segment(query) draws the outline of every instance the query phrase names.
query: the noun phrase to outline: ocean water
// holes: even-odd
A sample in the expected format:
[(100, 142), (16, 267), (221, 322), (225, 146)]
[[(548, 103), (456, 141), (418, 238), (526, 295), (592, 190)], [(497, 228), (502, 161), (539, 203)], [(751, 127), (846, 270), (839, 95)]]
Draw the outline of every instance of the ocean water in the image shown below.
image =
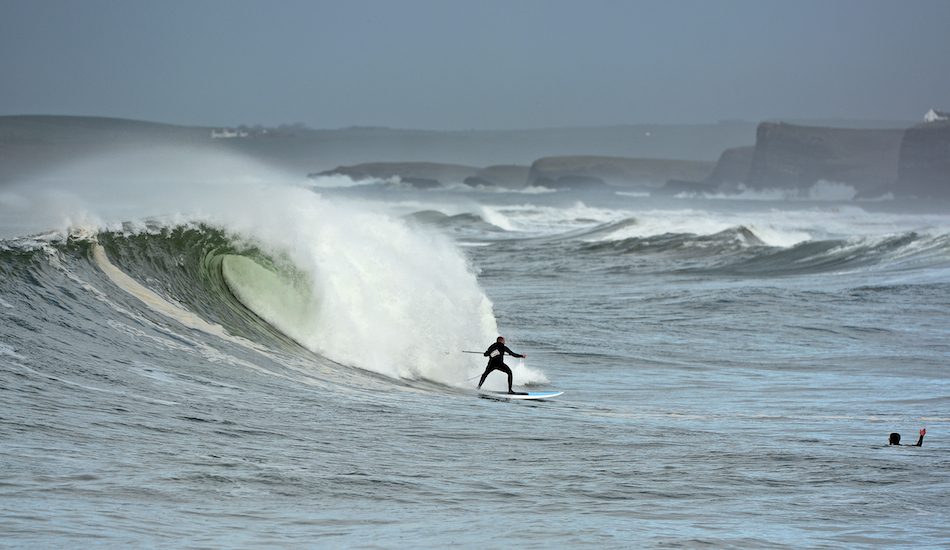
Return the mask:
[[(0, 192), (0, 546), (24, 548), (506, 548), (945, 548), (950, 546), (950, 410), (950, 212), (946, 205), (896, 201), (860, 202), (766, 196), (653, 198), (620, 190), (571, 191), (474, 189), (414, 190), (392, 182), (345, 186), (306, 182), (219, 154), (175, 152), (176, 163), (108, 156), (65, 168)], [(554, 400), (526, 402), (480, 396), (473, 387), (486, 362), (480, 353), (500, 334), (526, 359), (508, 358), (518, 389), (565, 391)], [(921, 428), (928, 430), (922, 447), (888, 447), (890, 431), (912, 444)], [(506, 378), (496, 371), (485, 386), (501, 390)]]

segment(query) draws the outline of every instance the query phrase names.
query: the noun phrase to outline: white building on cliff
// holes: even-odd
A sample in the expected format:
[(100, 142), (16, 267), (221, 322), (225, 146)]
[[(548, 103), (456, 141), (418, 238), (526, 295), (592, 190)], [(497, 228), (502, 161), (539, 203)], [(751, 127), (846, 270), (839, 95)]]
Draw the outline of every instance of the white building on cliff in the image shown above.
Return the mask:
[(939, 121), (945, 121), (950, 119), (950, 114), (938, 110), (932, 109), (926, 113), (924, 117), (924, 121), (928, 123)]
[(212, 139), (231, 138), (244, 138), (249, 137), (249, 133), (245, 130), (238, 130), (227, 128), (219, 129), (212, 129)]

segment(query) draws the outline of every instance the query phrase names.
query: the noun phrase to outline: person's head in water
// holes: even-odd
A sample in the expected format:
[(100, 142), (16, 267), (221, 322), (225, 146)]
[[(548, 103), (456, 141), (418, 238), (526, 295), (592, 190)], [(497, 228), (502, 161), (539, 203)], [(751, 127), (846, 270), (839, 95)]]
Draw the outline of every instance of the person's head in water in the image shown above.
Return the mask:
[(901, 438), (900, 433), (890, 433), (888, 441), (889, 445), (896, 446), (914, 446), (918, 447), (922, 446), (923, 440), (926, 433), (926, 429), (924, 428), (919, 431), (920, 436), (916, 444), (910, 445), (900, 444)]

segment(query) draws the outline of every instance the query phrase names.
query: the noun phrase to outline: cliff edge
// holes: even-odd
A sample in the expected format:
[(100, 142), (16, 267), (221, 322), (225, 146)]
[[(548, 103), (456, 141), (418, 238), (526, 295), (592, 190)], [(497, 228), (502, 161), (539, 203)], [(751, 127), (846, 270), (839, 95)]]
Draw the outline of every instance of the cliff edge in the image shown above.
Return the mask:
[(755, 189), (778, 188), (806, 189), (821, 181), (844, 183), (853, 186), (858, 192), (890, 184), (897, 180), (898, 161), (904, 129), (847, 129), (803, 126), (768, 122), (760, 124), (757, 130), (756, 143), (746, 184)]
[(950, 199), (950, 121), (937, 121), (918, 125), (906, 130), (900, 148), (897, 183), (894, 189), (895, 195), (904, 196), (908, 195), (928, 198)]

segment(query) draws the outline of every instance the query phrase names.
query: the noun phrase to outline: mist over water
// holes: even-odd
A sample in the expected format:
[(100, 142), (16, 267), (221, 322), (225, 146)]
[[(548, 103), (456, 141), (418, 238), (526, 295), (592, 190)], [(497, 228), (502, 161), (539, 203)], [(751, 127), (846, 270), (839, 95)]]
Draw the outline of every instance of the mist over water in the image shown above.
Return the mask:
[[(0, 198), (3, 238), (0, 242), (0, 454), (0, 528), (16, 546), (314, 547), (648, 547), (852, 548), (943, 547), (949, 543), (946, 453), (950, 294), (950, 216), (938, 205), (909, 201), (851, 202), (840, 189), (782, 200), (767, 196), (651, 198), (616, 190), (509, 190), (455, 186), (423, 191), (394, 182), (306, 181), (221, 152), (164, 149), (103, 155), (6, 188)], [(519, 403), (479, 397), (473, 390), (486, 361), (481, 352), (500, 334), (526, 359), (508, 358), (517, 389), (563, 390), (557, 400)], [(897, 430), (908, 443), (926, 426), (923, 447), (887, 447), (887, 434)], [(495, 372), (485, 387), (505, 388), (505, 375)]]
[[(490, 302), (479, 288), (469, 263), (448, 240), (434, 232), (413, 228), (399, 220), (343, 200), (327, 200), (305, 188), (303, 182), (234, 155), (182, 149), (128, 151), (68, 165), (8, 193), (5, 217), (21, 224), (8, 230), (22, 234), (39, 233), (53, 228), (115, 229), (132, 220), (134, 230), (147, 231), (142, 220), (158, 220), (161, 225), (204, 223), (220, 227), (288, 264), (301, 292), (276, 304), (253, 292), (244, 297), (246, 306), (302, 345), (330, 359), (392, 377), (425, 378), (448, 384), (468, 377), (464, 365), (445, 364), (445, 351), (480, 346), (496, 332)], [(228, 283), (240, 299), (242, 285), (254, 285), (254, 279), (275, 277), (266, 268), (237, 277), (232, 261)], [(295, 316), (287, 308), (303, 309)]]
[(156, 148), (120, 150), (53, 167), (27, 180), (5, 186), (0, 202), (4, 221), (4, 237), (11, 237), (79, 226), (134, 221), (153, 216), (183, 214), (200, 214), (221, 205), (233, 202), (230, 197), (247, 195), (253, 188), (280, 182), (289, 183), (293, 181), (288, 175), (267, 169), (255, 162), (222, 152), (181, 148)]

